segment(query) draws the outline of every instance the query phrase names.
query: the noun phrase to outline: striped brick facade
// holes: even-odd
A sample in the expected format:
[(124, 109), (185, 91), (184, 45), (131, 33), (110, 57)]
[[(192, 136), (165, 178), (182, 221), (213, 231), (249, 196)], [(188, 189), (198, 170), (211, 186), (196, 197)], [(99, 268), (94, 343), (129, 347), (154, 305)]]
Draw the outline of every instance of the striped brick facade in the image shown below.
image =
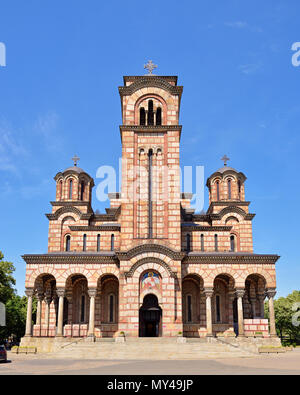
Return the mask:
[[(182, 87), (177, 85), (177, 76), (124, 76), (124, 85), (119, 88), (122, 107), (122, 124), (120, 128), (122, 147), (122, 191), (110, 195), (110, 206), (103, 215), (93, 212), (91, 198), (94, 181), (85, 171), (75, 165), (56, 175), (56, 200), (51, 202), (52, 212), (47, 215), (49, 222), (48, 252), (40, 255), (23, 255), (26, 262), (26, 292), (29, 298), (26, 331), (26, 337), (74, 337), (159, 336), (187, 336), (191, 337), (230, 336), (275, 336), (273, 302), (276, 286), (275, 265), (278, 255), (259, 255), (253, 253), (252, 222), (254, 215), (249, 210), (250, 202), (245, 200), (245, 175), (226, 165), (208, 178), (209, 208), (205, 214), (196, 214), (190, 205), (191, 194), (181, 193), (179, 172), (181, 127), (179, 121)], [(33, 295), (38, 299), (37, 321), (31, 327), (31, 307)], [(267, 295), (270, 300), (270, 328), (264, 317), (264, 300)]]

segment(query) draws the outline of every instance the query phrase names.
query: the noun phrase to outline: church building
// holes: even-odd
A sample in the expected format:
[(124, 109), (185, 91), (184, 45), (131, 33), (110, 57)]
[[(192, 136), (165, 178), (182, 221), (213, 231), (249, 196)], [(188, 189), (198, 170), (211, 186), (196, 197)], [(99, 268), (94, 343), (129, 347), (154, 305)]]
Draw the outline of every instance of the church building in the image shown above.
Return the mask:
[[(122, 180), (120, 192), (109, 193), (110, 204), (105, 213), (96, 213), (92, 207), (93, 178), (77, 165), (79, 158), (75, 157), (73, 166), (58, 172), (54, 178), (56, 185), (55, 201), (51, 201), (52, 211), (47, 216), (49, 221), (48, 252), (43, 254), (28, 254), (23, 256), (26, 263), (26, 292), (28, 303), (25, 340), (33, 342), (38, 338), (73, 338), (164, 337), (262, 337), (267, 338), (276, 337), (273, 299), (276, 292), (276, 277), (275, 264), (279, 257), (271, 254), (257, 254), (253, 253), (252, 222), (255, 215), (249, 209), (250, 203), (246, 198), (246, 177), (244, 173), (227, 165), (228, 157), (223, 157), (224, 165), (208, 177), (206, 185), (209, 193), (209, 207), (205, 213), (196, 213), (191, 206), (192, 193), (182, 193), (180, 189), (180, 143), (182, 128), (179, 122), (180, 108), (183, 87), (177, 84), (177, 76), (159, 76), (152, 74), (153, 66), (151, 62), (147, 66), (150, 74), (139, 76), (125, 76), (119, 90), (121, 100), (122, 122), (120, 133), (122, 148)], [(37, 298), (36, 321), (32, 322), (32, 299)], [(269, 302), (269, 320), (264, 317), (264, 300)]]

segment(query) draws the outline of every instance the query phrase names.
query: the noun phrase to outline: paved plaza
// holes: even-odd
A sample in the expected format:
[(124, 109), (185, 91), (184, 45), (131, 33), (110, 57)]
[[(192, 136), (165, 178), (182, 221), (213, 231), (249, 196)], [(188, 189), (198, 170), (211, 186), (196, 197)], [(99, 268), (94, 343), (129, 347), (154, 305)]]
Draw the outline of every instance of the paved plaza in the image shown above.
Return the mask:
[(199, 375), (204, 374), (211, 375), (215, 374), (230, 375), (252, 374), (264, 375), (268, 374), (275, 375), (287, 375), (291, 374), (296, 375), (300, 375), (300, 347), (291, 352), (280, 354), (261, 355), (250, 358), (231, 358), (213, 359), (207, 360), (203, 359), (195, 360), (164, 360), (154, 361), (150, 360), (144, 361), (122, 360), (105, 360), (95, 359), (91, 360), (65, 359), (57, 359), (49, 355), (17, 355), (8, 353), (9, 363), (0, 363), (0, 375), (30, 374), (37, 375), (41, 374), (52, 375), (118, 375), (132, 375), (133, 371), (136, 375), (181, 375), (185, 374), (190, 375)]

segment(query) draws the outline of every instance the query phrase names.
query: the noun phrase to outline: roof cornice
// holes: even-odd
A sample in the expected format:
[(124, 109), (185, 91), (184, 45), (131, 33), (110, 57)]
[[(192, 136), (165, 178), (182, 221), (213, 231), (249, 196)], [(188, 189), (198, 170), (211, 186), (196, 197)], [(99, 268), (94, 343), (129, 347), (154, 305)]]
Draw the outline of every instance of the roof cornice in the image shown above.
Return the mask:
[(73, 225), (69, 226), (70, 230), (73, 231), (82, 231), (86, 232), (91, 231), (120, 231), (121, 227), (120, 224), (102, 224), (104, 225), (94, 226), (79, 226)]
[(182, 263), (197, 263), (201, 264), (206, 263), (214, 263), (225, 264), (223, 263), (230, 264), (275, 264), (280, 257), (280, 256), (273, 254), (264, 254), (242, 253), (221, 253), (223, 252), (216, 253), (192, 252), (185, 256)]
[(66, 263), (75, 264), (79, 262), (87, 264), (93, 263), (92, 264), (112, 263), (118, 265), (119, 261), (114, 252), (107, 251), (103, 251), (98, 253), (81, 252), (77, 252), (64, 252), (41, 254), (28, 254), (21, 256), (27, 264), (55, 264)]
[(157, 87), (167, 91), (173, 95), (178, 95), (180, 99), (184, 87), (170, 84), (167, 80), (162, 77), (156, 76), (135, 76), (133, 83), (127, 86), (119, 86), (119, 92), (121, 97), (131, 95), (138, 90), (147, 87)]
[(186, 231), (192, 230), (190, 231), (215, 231), (213, 232), (222, 231), (230, 231), (232, 228), (232, 226), (204, 226), (198, 225), (193, 223), (193, 224), (186, 223), (182, 223), (181, 226), (183, 229), (184, 227)]

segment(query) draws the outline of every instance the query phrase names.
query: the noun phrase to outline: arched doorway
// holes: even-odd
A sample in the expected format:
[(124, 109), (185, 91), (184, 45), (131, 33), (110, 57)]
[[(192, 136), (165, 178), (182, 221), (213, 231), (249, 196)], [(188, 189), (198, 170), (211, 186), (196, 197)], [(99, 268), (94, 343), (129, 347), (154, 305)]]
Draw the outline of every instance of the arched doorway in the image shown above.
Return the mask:
[(143, 304), (140, 309), (139, 316), (139, 337), (157, 337), (161, 335), (161, 324), (162, 310), (159, 306), (157, 297), (153, 294), (147, 294), (143, 300)]

